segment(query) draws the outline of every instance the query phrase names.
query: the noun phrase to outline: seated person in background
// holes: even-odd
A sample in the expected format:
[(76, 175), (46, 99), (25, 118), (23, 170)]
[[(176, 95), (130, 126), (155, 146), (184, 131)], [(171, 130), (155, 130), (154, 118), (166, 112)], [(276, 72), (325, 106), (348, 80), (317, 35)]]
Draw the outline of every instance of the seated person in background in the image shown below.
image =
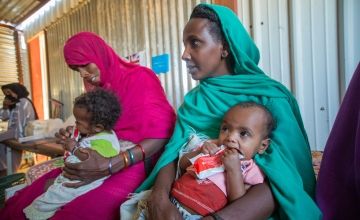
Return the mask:
[[(254, 102), (245, 102), (234, 106), (224, 116), (220, 129), (220, 133), (218, 139), (205, 142), (201, 147), (183, 155), (180, 159), (179, 166), (181, 170), (186, 170), (188, 171), (175, 181), (171, 191), (172, 196), (171, 201), (178, 208), (184, 219), (199, 219), (223, 208), (227, 204), (243, 196), (251, 186), (264, 182), (264, 175), (260, 169), (255, 163), (252, 158), (257, 154), (263, 154), (270, 144), (270, 140), (269, 136), (274, 126), (274, 121), (270, 112), (263, 106)], [(200, 179), (193, 176), (195, 174), (199, 174), (199, 170), (195, 165), (202, 157), (197, 158), (198, 155), (206, 155), (201, 165), (212, 159), (214, 163), (207, 166), (213, 167), (216, 163), (217, 171), (213, 172), (208, 170), (209, 174)], [(222, 165), (224, 169), (218, 169)], [(226, 149), (222, 150), (222, 146)]]
[[(73, 111), (76, 121), (76, 127), (73, 132), (72, 137), (65, 140), (64, 146), (66, 151), (65, 158), (66, 162), (75, 163), (86, 160), (88, 156), (85, 154), (78, 154), (75, 157), (75, 152), (80, 148), (90, 148), (96, 151), (104, 157), (112, 157), (119, 154), (120, 150), (120, 145), (116, 135), (112, 129), (116, 122), (120, 114), (120, 106), (117, 97), (111, 93), (101, 89), (97, 89), (93, 91), (83, 94), (75, 99)], [(23, 210), (28, 219), (47, 219), (54, 215), (57, 210), (65, 204), (95, 188), (102, 184), (107, 177), (102, 178), (85, 185), (78, 188), (70, 188), (63, 185), (66, 182), (79, 182), (77, 181), (72, 181), (60, 174), (55, 180), (54, 184), (49, 187), (47, 191), (32, 202), (28, 207)]]
[[(15, 139), (25, 136), (24, 130), (28, 122), (39, 118), (38, 117), (36, 111), (32, 102), (28, 97), (29, 93), (25, 86), (18, 83), (11, 83), (11, 84), (2, 85), (1, 89), (5, 96), (3, 104), (3, 108), (0, 109), (0, 119), (4, 121), (8, 121), (8, 128), (6, 132), (1, 133), (0, 137), (0, 141), (4, 141), (8, 139)], [(12, 149), (12, 170), (16, 171), (21, 162), (22, 150), (16, 149)], [(6, 145), (0, 143), (0, 171), (4, 172), (7, 168), (6, 163)]]

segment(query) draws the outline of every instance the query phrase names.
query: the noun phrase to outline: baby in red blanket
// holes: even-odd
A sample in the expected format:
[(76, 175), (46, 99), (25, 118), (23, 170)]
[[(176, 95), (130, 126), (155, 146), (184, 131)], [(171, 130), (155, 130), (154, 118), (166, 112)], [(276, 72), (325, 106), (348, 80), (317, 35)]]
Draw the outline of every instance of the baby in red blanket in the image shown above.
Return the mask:
[(255, 185), (263, 182), (265, 177), (252, 158), (257, 154), (263, 154), (270, 144), (270, 140), (269, 136), (274, 127), (275, 122), (270, 112), (263, 106), (253, 102), (247, 102), (236, 105), (229, 110), (225, 115), (222, 122), (218, 139), (204, 142), (204, 144), (193, 151), (185, 154), (180, 159), (179, 166), (184, 173), (180, 178), (175, 181), (171, 192), (172, 198), (172, 202), (177, 206), (184, 218), (194, 218), (208, 215), (217, 211), (224, 207), (227, 203), (235, 200), (243, 196), (251, 185)]

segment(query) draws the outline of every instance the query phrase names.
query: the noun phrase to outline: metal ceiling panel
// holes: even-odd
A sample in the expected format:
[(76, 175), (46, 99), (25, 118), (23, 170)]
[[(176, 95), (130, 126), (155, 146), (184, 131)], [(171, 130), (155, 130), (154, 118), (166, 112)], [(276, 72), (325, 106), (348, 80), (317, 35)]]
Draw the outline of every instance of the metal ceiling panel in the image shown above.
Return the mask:
[(12, 26), (16, 26), (28, 17), (32, 15), (37, 10), (49, 1), (50, 0), (0, 0), (0, 21), (4, 23), (6, 23)]

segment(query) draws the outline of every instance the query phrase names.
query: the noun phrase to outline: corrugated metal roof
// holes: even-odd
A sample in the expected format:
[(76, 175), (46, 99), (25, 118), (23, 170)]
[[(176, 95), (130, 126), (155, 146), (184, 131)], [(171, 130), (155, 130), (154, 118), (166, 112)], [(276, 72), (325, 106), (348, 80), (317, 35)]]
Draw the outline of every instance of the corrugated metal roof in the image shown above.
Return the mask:
[(0, 0), (0, 21), (7, 24), (12, 26), (16, 26), (38, 10), (39, 9), (45, 4), (51, 0)]

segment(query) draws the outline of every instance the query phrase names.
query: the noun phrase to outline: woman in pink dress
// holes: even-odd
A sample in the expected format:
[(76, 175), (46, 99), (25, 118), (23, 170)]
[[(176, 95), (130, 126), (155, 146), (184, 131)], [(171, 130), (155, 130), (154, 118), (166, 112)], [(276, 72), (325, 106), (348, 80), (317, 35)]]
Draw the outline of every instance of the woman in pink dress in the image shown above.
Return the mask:
[[(72, 69), (79, 72), (84, 81), (87, 92), (96, 87), (101, 87), (115, 93), (118, 97), (122, 105), (122, 114), (115, 125), (114, 130), (119, 139), (135, 143), (136, 145), (115, 157), (110, 158), (103, 158), (91, 149), (81, 149), (76, 152), (88, 155), (87, 160), (77, 164), (65, 164), (64, 173), (67, 178), (81, 180), (78, 184), (68, 186), (75, 187), (87, 184), (106, 175), (113, 174), (101, 186), (77, 198), (56, 212), (52, 219), (119, 219), (119, 208), (121, 203), (125, 201), (128, 194), (134, 191), (146, 178), (145, 165), (144, 161), (153, 158), (165, 145), (172, 133), (175, 120), (175, 113), (167, 100), (163, 89), (159, 80), (153, 72), (148, 68), (126, 62), (117, 55), (112, 48), (105, 43), (99, 36), (88, 32), (81, 32), (69, 38), (64, 47), (64, 54), (66, 62)], [(56, 169), (43, 176), (8, 200), (0, 213), (0, 219), (25, 219), (23, 209), (27, 206), (38, 196), (43, 193), (47, 181), (56, 177), (61, 173), (61, 169)], [(67, 130), (61, 130), (57, 137), (67, 139), (71, 131)]]

